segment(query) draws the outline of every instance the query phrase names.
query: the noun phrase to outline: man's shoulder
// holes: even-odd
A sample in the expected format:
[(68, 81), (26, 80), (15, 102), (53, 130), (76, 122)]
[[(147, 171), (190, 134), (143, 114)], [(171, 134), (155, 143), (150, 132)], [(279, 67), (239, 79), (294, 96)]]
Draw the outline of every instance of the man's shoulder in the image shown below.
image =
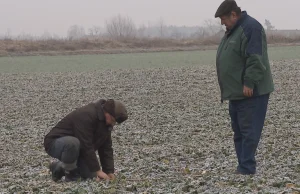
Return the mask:
[(263, 28), (263, 27), (259, 21), (249, 15), (248, 14), (242, 23), (241, 26), (244, 30), (254, 30), (252, 29), (262, 30)]
[(78, 122), (83, 120), (87, 121), (88, 120), (102, 120), (104, 119), (104, 115), (102, 109), (102, 104), (106, 101), (101, 99), (95, 102), (92, 102), (90, 103), (74, 109), (73, 111), (66, 116), (66, 118), (70, 119), (74, 122)]
[(92, 115), (97, 115), (97, 111), (94, 103), (90, 103), (86, 105), (85, 105), (75, 109), (76, 110), (74, 110), (68, 115), (66, 116), (69, 117), (71, 119), (77, 121), (75, 120), (80, 120), (90, 118), (94, 116)]
[(264, 32), (264, 29), (262, 25), (254, 18), (248, 15), (247, 16), (241, 24), (241, 27), (244, 35), (249, 39), (254, 36), (255, 37), (261, 37), (261, 33)]
[(74, 108), (76, 109), (71, 112), (75, 114), (81, 114), (79, 113), (84, 112), (92, 110), (93, 107), (95, 106), (94, 103), (90, 103), (88, 104), (87, 104), (77, 108)]

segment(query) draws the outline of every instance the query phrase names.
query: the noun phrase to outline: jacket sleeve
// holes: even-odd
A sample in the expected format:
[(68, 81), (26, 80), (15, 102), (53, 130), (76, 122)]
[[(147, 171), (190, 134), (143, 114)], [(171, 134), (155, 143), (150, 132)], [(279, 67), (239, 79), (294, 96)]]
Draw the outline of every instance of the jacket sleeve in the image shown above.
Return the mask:
[(263, 62), (262, 58), (264, 47), (267, 47), (266, 42), (263, 29), (257, 28), (251, 28), (246, 30), (245, 35), (246, 35), (245, 42), (244, 46), (246, 62), (245, 68), (244, 81), (244, 85), (248, 87), (253, 89), (263, 78), (266, 71), (266, 68)]
[(112, 142), (111, 135), (110, 133), (108, 137), (105, 141), (102, 146), (98, 149), (98, 153), (99, 155), (102, 168), (102, 171), (106, 173), (114, 173), (114, 162), (113, 153)]
[(75, 136), (79, 139), (80, 143), (80, 147), (82, 156), (85, 158), (86, 163), (88, 167), (91, 172), (95, 172), (101, 169), (96, 155), (95, 150), (93, 146), (93, 129), (91, 126), (83, 125), (82, 122), (77, 122), (75, 126), (74, 125), (74, 130)]

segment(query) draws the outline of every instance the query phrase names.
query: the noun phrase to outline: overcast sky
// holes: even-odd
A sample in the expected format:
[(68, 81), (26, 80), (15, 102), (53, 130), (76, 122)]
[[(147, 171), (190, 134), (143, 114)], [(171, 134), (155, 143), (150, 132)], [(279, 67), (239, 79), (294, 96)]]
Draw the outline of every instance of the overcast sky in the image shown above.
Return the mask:
[[(216, 10), (223, 0), (0, 0), (0, 35), (5, 34), (8, 30), (13, 35), (24, 33), (35, 35), (41, 35), (46, 31), (52, 34), (56, 34), (60, 36), (66, 36), (69, 27), (75, 24), (83, 26), (86, 30), (91, 27), (96, 26), (104, 26), (106, 20), (115, 15), (120, 14), (131, 17), (138, 27), (141, 24), (155, 24), (161, 17), (167, 25), (183, 25), (190, 26), (201, 25), (205, 19), (213, 19)], [(298, 11), (300, 7), (300, 0), (237, 0), (238, 5), (250, 15), (254, 17), (264, 24), (264, 19), (269, 19), (276, 29), (300, 29), (300, 22)]]

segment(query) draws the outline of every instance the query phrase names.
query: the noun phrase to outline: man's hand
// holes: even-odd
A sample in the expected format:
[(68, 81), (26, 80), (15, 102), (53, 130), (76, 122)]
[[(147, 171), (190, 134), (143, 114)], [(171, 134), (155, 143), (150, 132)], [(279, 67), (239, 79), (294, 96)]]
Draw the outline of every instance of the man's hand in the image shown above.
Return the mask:
[(247, 97), (252, 97), (253, 95), (253, 89), (250, 88), (246, 86), (244, 86), (243, 89), (243, 94)]
[(100, 170), (96, 172), (97, 174), (97, 181), (100, 181), (102, 179), (109, 180), (110, 178), (107, 174)]
[(114, 180), (115, 179), (115, 175), (113, 173), (109, 173), (108, 176), (110, 179), (110, 180)]

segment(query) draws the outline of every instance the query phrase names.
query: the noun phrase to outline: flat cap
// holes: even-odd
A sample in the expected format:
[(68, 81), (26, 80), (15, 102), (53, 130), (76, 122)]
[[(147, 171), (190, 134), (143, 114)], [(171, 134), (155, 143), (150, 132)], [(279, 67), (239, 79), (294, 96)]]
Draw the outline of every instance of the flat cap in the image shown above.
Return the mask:
[(128, 119), (128, 116), (127, 111), (124, 104), (120, 101), (111, 99), (109, 99), (104, 103), (103, 110), (105, 111), (115, 118), (116, 122), (120, 124), (121, 123)]
[(224, 1), (223, 1), (217, 10), (215, 14), (215, 18), (220, 17), (225, 15), (230, 14), (230, 12), (234, 10), (234, 9), (238, 7), (236, 2), (234, 1), (236, 0), (226, 0)]

